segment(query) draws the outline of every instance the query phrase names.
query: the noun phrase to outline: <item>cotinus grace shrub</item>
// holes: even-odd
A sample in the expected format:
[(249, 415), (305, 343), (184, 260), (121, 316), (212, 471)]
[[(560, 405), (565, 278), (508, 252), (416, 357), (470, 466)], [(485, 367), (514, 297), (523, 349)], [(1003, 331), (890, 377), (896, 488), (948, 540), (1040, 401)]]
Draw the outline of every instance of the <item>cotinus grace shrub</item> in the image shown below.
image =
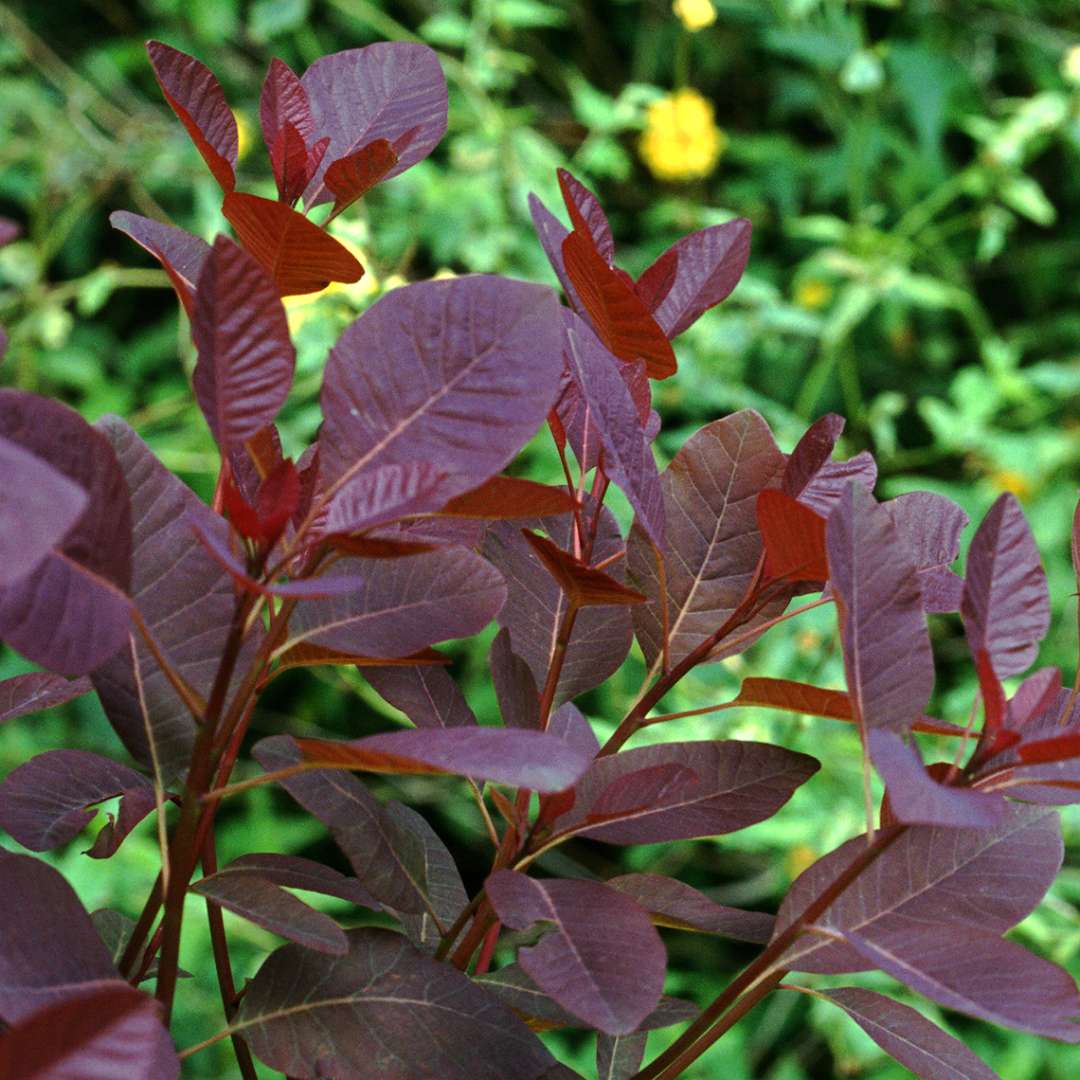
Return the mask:
[[(1009, 697), (1002, 681), (1026, 673), (1049, 626), (1046, 578), (1018, 502), (1004, 494), (974, 531), (963, 577), (952, 569), (967, 516), (944, 496), (919, 492), (879, 501), (873, 457), (832, 458), (843, 420), (826, 414), (785, 454), (755, 411), (719, 417), (689, 438), (662, 473), (654, 461), (651, 383), (677, 374), (672, 340), (732, 291), (748, 260), (750, 225), (740, 219), (681, 238), (635, 281), (621, 267), (598, 199), (565, 171), (559, 177), (570, 228), (534, 198), (532, 216), (567, 303), (548, 287), (484, 275), (412, 284), (385, 295), (346, 329), (325, 363), (320, 437), (295, 462), (284, 456), (273, 421), (289, 394), (295, 362), (281, 297), (359, 278), (364, 268), (324, 228), (366, 192), (427, 156), (445, 131), (447, 91), (435, 54), (419, 44), (378, 44), (318, 59), (301, 77), (274, 60), (263, 88), (260, 119), (280, 197), (275, 201), (236, 190), (237, 126), (216, 78), (198, 61), (156, 41), (148, 49), (161, 89), (218, 182), (235, 236), (207, 243), (167, 224), (118, 211), (112, 221), (162, 263), (187, 313), (198, 355), (192, 389), (221, 454), (213, 505), (200, 502), (119, 417), (90, 424), (64, 405), (13, 389), (0, 392), (0, 638), (45, 670), (0, 683), (3, 721), (95, 691), (132, 761), (58, 748), (21, 763), (0, 785), (0, 825), (25, 849), (48, 852), (75, 837), (106, 798), (121, 802), (87, 854), (108, 859), (142, 818), (155, 817), (165, 859), (135, 923), (109, 910), (88, 915), (58, 871), (31, 854), (0, 853), (0, 1070), (5, 1076), (173, 1079), (202, 1047), (230, 1037), (240, 1077), (255, 1076), (254, 1058), (290, 1078), (545, 1080), (572, 1076), (534, 1032), (561, 1026), (594, 1030), (601, 1077), (675, 1078), (791, 973), (851, 974), (848, 987), (803, 978), (795, 989), (831, 1000), (909, 1070), (926, 1079), (994, 1076), (969, 1049), (906, 1005), (859, 982), (873, 968), (943, 1006), (1005, 1027), (1080, 1043), (1080, 997), (1069, 974), (1003, 936), (1041, 901), (1063, 859), (1056, 805), (1080, 801), (1080, 707), (1056, 669), (1034, 670)], [(734, 740), (632, 743), (667, 692), (696, 667), (738, 653), (778, 624), (824, 604), (835, 609), (847, 691), (753, 676), (728, 705), (787, 710), (857, 726), (864, 750), (866, 830), (806, 869), (775, 913), (729, 909), (675, 878), (636, 872), (604, 881), (550, 877), (539, 870), (539, 857), (580, 837), (616, 847), (724, 835), (768, 819), (819, 770), (818, 760), (778, 745)], [(311, 665), (353, 665), (412, 725), (348, 741), (279, 734), (254, 743), (246, 780), (231, 780), (262, 691), (280, 672)], [(258, 784), (278, 785), (328, 829), (354, 874), (281, 852), (255, 850), (219, 867), (214, 842), (218, 808)], [(417, 812), (370, 793), (365, 773), (423, 774), (470, 799), (491, 841), (490, 874), (469, 896), (450, 851)], [(222, 1029), (179, 1051), (170, 1036), (187, 893), (205, 897), (224, 1009)], [(656, 926), (747, 941), (760, 951), (715, 1001), (665, 997), (666, 951)], [(927, 715), (935, 677), (926, 613), (960, 613), (980, 698), (965, 725)], [(480, 726), (435, 645), (476, 634), (498, 620), (488, 661), (504, 724)], [(617, 671), (636, 640), (649, 674), (638, 700), (602, 745), (575, 700)], [(287, 939), (243, 986), (233, 977), (223, 909)], [(520, 449), (545, 424), (559, 450), (566, 484), (553, 487), (505, 475)], [(294, 888), (354, 903), (351, 929), (296, 898)], [(627, 536), (604, 504), (615, 484), (636, 514)], [(648, 1031), (681, 1028), (664, 1053), (644, 1063)], [(924, 761), (920, 732), (951, 740), (947, 761)], [(869, 769), (885, 782), (884, 804), (872, 804)]]

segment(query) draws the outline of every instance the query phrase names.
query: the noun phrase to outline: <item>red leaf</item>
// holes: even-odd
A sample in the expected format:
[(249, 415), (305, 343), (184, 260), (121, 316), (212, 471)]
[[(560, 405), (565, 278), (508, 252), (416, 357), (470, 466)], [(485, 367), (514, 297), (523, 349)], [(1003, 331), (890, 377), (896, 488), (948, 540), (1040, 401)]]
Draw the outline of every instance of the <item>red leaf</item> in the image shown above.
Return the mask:
[(614, 244), (609, 223), (603, 210), (595, 195), (566, 170), (559, 167), (557, 174), (560, 189), (572, 223), (573, 229), (590, 236), (597, 252), (608, 265), (612, 265), (614, 257)]
[(159, 41), (149, 41), (147, 51), (157, 79), (167, 101), (187, 130), (189, 135), (224, 192), (231, 193), (235, 187), (235, 170), (238, 153), (238, 133), (235, 118), (228, 105), (219, 82), (210, 70), (198, 60)]
[(426, 649), (414, 655), (393, 659), (376, 658), (340, 652), (307, 642), (302, 642), (291, 647), (279, 657), (279, 666), (276, 671), (299, 667), (348, 665), (381, 667), (386, 666), (419, 666), (446, 665), (450, 663), (449, 659), (433, 649)]
[(452, 499), (439, 512), (439, 516), (446, 516), (495, 520), (543, 516), (571, 512), (578, 506), (575, 498), (565, 489), (514, 477), (495, 476), (476, 488)]
[[(294, 125), (287, 122), (278, 132), (271, 143), (269, 152), (271, 165), (281, 202), (291, 207), (296, 203), (317, 167), (312, 165), (312, 156), (302, 136)], [(322, 142), (322, 154), (329, 143)]]
[(256, 505), (263, 539), (270, 543), (275, 542), (299, 505), (301, 492), (299, 474), (291, 459), (284, 459), (263, 481), (258, 490)]
[(611, 353), (625, 361), (644, 360), (650, 377), (663, 380), (676, 372), (677, 364), (670, 342), (631, 286), (605, 262), (589, 238), (581, 232), (574, 231), (565, 238), (562, 245), (564, 267), (599, 336)]
[(1016, 750), (1020, 759), (1025, 764), (1045, 763), (1073, 758), (1080, 756), (1080, 734), (1071, 733), (1023, 744)]
[(785, 493), (774, 489), (766, 489), (758, 494), (756, 507), (758, 527), (765, 547), (766, 560), (764, 568), (765, 578), (823, 582), (828, 579), (828, 566), (825, 540), (826, 520)]
[(603, 572), (587, 566), (559, 548), (546, 538), (526, 530), (521, 530), (524, 536), (551, 574), (557, 580), (571, 602), (579, 607), (607, 605), (622, 605), (643, 603), (647, 600), (642, 594), (621, 584)]
[(245, 193), (232, 192), (225, 197), (222, 209), (242, 243), (271, 274), (281, 296), (302, 294), (321, 290), (332, 282), (352, 283), (359, 280), (364, 272), (363, 267), (343, 245), (302, 215), (284, 204)]
[(263, 84), (260, 100), (260, 123), (265, 144), (269, 150), (287, 125), (291, 125), (305, 143), (312, 138), (314, 121), (307, 92), (298, 76), (281, 59), (273, 58)]
[(325, 171), (323, 182), (335, 197), (335, 201), (330, 218), (335, 217), (360, 198), (388, 174), (398, 162), (398, 155), (388, 139), (382, 138), (373, 141), (354, 153), (332, 162)]

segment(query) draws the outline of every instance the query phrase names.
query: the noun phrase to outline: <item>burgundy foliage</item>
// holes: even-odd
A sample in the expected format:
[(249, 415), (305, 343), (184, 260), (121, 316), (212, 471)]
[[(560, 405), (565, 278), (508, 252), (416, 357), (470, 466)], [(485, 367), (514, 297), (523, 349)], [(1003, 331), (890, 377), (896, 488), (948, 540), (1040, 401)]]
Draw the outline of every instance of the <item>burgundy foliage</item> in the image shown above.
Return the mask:
[[(880, 502), (870, 453), (835, 458), (844, 420), (821, 416), (785, 455), (762, 417), (749, 409), (715, 420), (688, 438), (659, 472), (650, 381), (676, 373), (673, 339), (733, 291), (749, 257), (750, 223), (736, 220), (681, 237), (635, 281), (616, 264), (616, 238), (597, 195), (564, 170), (557, 174), (570, 229), (532, 197), (533, 222), (569, 306), (546, 287), (485, 274), (402, 286), (374, 303), (342, 333), (324, 368), (320, 435), (293, 463), (273, 425), (291, 390), (295, 355), (280, 297), (359, 279), (364, 269), (325, 224), (432, 152), (446, 128), (447, 87), (435, 52), (418, 43), (380, 43), (320, 58), (301, 75), (273, 60), (262, 89), (259, 117), (278, 200), (238, 190), (237, 124), (216, 77), (196, 59), (156, 41), (148, 49), (161, 90), (218, 183), (236, 239), (206, 240), (122, 210), (111, 221), (162, 264), (189, 319), (197, 355), (193, 392), (222, 455), (214, 502), (207, 506), (117, 417), (89, 425), (68, 407), (19, 390), (0, 391), (0, 638), (41, 669), (0, 682), (0, 723), (94, 692), (136, 767), (78, 749), (51, 748), (14, 767), (0, 784), (0, 828), (25, 849), (51, 851), (75, 840), (105, 800), (120, 800), (86, 854), (107, 860), (133, 828), (158, 829), (166, 864), (159, 879), (125, 883), (148, 894), (139, 920), (106, 909), (89, 916), (61, 875), (37, 858), (0, 849), (0, 1074), (176, 1080), (181, 1063), (167, 1026), (184, 998), (178, 957), (188, 892), (204, 898), (225, 1010), (221, 1029), (179, 1056), (230, 1037), (242, 1080), (264, 1066), (305, 1080), (567, 1080), (536, 1031), (570, 1026), (594, 1031), (598, 1077), (671, 1080), (794, 970), (812, 975), (878, 970), (942, 1006), (1006, 1027), (1080, 1043), (1080, 995), (1066, 972), (1002, 936), (1039, 905), (1063, 861), (1057, 805), (1080, 802), (1080, 701), (1055, 668), (1034, 670), (1010, 696), (1002, 680), (1027, 673), (1049, 628), (1048, 582), (1018, 501), (1002, 495), (974, 531), (962, 576), (955, 566), (967, 517), (951, 500), (923, 491)], [(733, 699), (694, 712), (756, 706), (849, 723), (851, 745), (886, 785), (879, 810), (866, 775), (867, 827), (797, 878), (775, 914), (721, 905), (713, 888), (650, 872), (595, 879), (553, 876), (566, 866), (608, 867), (602, 847), (714, 838), (770, 819), (805, 785), (810, 798), (820, 762), (783, 746), (733, 739), (624, 745), (644, 727), (663, 723), (662, 699), (697, 666), (741, 652), (778, 621), (799, 593), (835, 607), (847, 686), (835, 689), (754, 674)], [(218, 868), (214, 820), (225, 800), (277, 784), (329, 831), (351, 874), (291, 854), (251, 851)], [(309, 726), (258, 739), (261, 691), (279, 674), (354, 664), (389, 707), (350, 733)], [(962, 1044), (909, 1007), (859, 986), (819, 989), (798, 987), (834, 1002), (907, 1069), (930, 1080), (993, 1076)], [(693, 1003), (662, 996), (667, 961), (663, 935), (721, 934), (762, 949), (718, 1000)], [(927, 612), (962, 621), (980, 694), (962, 716), (929, 716), (935, 679)], [(433, 801), (460, 795), (491, 848), (481, 883), (420, 812), (383, 796), (388, 789)], [(494, 695), (470, 705), (440, 644), (482, 633), (498, 622), (488, 659)], [(222, 909), (287, 939), (237, 993)], [(591, 717), (589, 692), (621, 668), (637, 636), (648, 672), (642, 694), (623, 717)], [(518, 477), (517, 456), (546, 423), (562, 472), (540, 483)], [(645, 1064), (647, 1031), (689, 1023), (669, 1049)], [(339, 924), (293, 890), (350, 903)], [(615, 484), (635, 516), (627, 530), (603, 503)], [(925, 764), (917, 734), (950, 739), (944, 759)], [(1071, 543), (1080, 582), (1080, 509)], [(0, 220), (0, 244), (18, 233)]]

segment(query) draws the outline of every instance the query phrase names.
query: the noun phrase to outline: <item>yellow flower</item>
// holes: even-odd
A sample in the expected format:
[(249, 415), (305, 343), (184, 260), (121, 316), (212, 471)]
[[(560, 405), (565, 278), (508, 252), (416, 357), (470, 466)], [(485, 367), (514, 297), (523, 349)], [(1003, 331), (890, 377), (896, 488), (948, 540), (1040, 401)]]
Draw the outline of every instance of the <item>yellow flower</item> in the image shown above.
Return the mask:
[(711, 0), (674, 0), (672, 7), (673, 12), (679, 19), (687, 30), (694, 32), (705, 28), (713, 24), (716, 19), (716, 12)]
[(832, 288), (827, 282), (814, 278), (808, 278), (799, 282), (795, 287), (794, 298), (796, 305), (807, 310), (817, 310), (827, 305), (832, 296)]
[(1027, 499), (1033, 494), (1034, 488), (1029, 478), (1019, 471), (1010, 469), (1001, 469), (990, 474), (989, 479), (992, 486), (999, 492), (1010, 492), (1022, 501)]
[(245, 112), (236, 111), (234, 115), (236, 120), (238, 140), (238, 150), (237, 154), (238, 160), (243, 160), (251, 149), (253, 137), (253, 127)]
[(694, 89), (686, 88), (665, 96), (649, 106), (646, 119), (646, 127), (641, 139), (639, 149), (642, 159), (653, 174), (661, 180), (676, 181), (700, 178), (711, 173), (728, 143), (727, 135), (715, 124), (713, 105)]
[(1073, 86), (1080, 87), (1080, 44), (1071, 47), (1066, 51), (1062, 59), (1060, 69), (1063, 79)]

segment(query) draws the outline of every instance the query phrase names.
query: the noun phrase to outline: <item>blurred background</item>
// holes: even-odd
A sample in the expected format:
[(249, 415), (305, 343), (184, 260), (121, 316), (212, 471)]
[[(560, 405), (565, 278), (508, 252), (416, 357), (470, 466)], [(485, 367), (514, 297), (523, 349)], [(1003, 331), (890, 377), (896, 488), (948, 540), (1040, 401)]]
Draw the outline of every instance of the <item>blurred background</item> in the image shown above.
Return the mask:
[[(385, 39), (420, 40), (439, 50), (450, 88), (450, 131), (433, 157), (372, 192), (333, 226), (368, 268), (362, 282), (287, 301), (300, 356), (295, 391), (281, 423), (288, 452), (298, 453), (316, 433), (321, 365), (339, 332), (381, 293), (417, 278), (482, 270), (556, 284), (531, 230), (526, 197), (532, 190), (561, 215), (554, 169), (563, 164), (597, 192), (613, 224), (619, 264), (635, 275), (681, 234), (739, 215), (754, 223), (750, 268), (734, 295), (675, 342), (681, 372), (656, 388), (664, 462), (696, 427), (743, 406), (760, 410), (787, 451), (810, 420), (831, 409), (848, 417), (844, 454), (869, 447), (881, 465), (880, 497), (924, 487), (955, 498), (976, 521), (1003, 490), (1020, 498), (1044, 553), (1056, 618), (1039, 660), (1074, 678), (1077, 644), (1069, 533), (1080, 473), (1080, 229), (1080, 77), (1080, 8), (1074, 0), (611, 0), (579, 4), (569, 0), (38, 0), (0, 5), (0, 214), (21, 224), (23, 237), (0, 250), (0, 322), (11, 336), (0, 384), (59, 396), (92, 420), (109, 411), (124, 414), (169, 466), (206, 495), (218, 457), (188, 389), (195, 355), (165, 273), (106, 220), (118, 207), (173, 222), (209, 238), (224, 228), (218, 188), (159, 94), (142, 43), (153, 36), (196, 55), (217, 73), (241, 124), (241, 187), (272, 196), (275, 190), (258, 129), (258, 94), (269, 59), (278, 55), (299, 72), (320, 55)], [(625, 850), (582, 841), (551, 857), (549, 872), (588, 876), (647, 869), (677, 875), (724, 902), (772, 911), (795, 874), (860, 828), (861, 794), (856, 735), (826, 721), (738, 710), (648, 732), (654, 739), (732, 736), (768, 739), (817, 754), (825, 768), (775, 819), (729, 838)], [(750, 1015), (685, 1076), (756, 1080), (850, 1077), (889, 1080), (907, 1075), (829, 1004), (781, 993)], [(778, 629), (744, 656), (697, 671), (665, 700), (672, 711), (730, 698), (746, 673), (842, 684), (828, 609)], [(264, 701), (256, 731), (357, 735), (400, 719), (351, 669), (285, 675)], [(260, 788), (222, 812), (222, 860), (253, 850), (296, 851), (342, 865), (324, 830), (280, 794)], [(108, 906), (136, 916), (158, 866), (154, 830), (145, 822), (108, 864), (83, 857), (79, 840), (54, 858), (90, 909)], [(1080, 1051), (988, 1027), (922, 1004), (1009, 1080), (1066, 1080), (1080, 1075)], [(1080, 975), (1080, 815), (1066, 811), (1067, 865), (1046, 903), (1016, 931), (1017, 938)], [(381, 779), (375, 790), (419, 807), (457, 854), (471, 888), (489, 864), (474, 810), (452, 781)], [(123, 750), (92, 700), (0, 729), (0, 771), (50, 747), (79, 746), (122, 758)], [(732, 943), (665, 932), (671, 958), (670, 992), (709, 1002), (752, 952)], [(195, 1043), (221, 1026), (201, 907), (193, 901), (183, 962), (196, 976), (180, 987), (179, 1045)], [(935, 712), (963, 722), (975, 693), (958, 618), (932, 617), (938, 666)], [(614, 725), (636, 693), (644, 670), (636, 651), (612, 681), (580, 702), (601, 731)], [(456, 672), (482, 721), (498, 717), (485, 669), (490, 635), (452, 648)], [(238, 975), (251, 975), (277, 939), (245, 922), (229, 920)], [(589, 1076), (594, 1040), (573, 1032), (545, 1036), (563, 1059)], [(529, 446), (521, 470), (541, 480), (561, 477), (547, 437)], [(188, 1061), (188, 1076), (232, 1076), (226, 1042)], [(0, 677), (29, 669), (22, 659), (0, 648)], [(355, 909), (329, 907), (348, 924), (364, 917)], [(650, 1039), (650, 1056), (673, 1034), (660, 1031)], [(859, 981), (894, 992), (886, 978)]]

